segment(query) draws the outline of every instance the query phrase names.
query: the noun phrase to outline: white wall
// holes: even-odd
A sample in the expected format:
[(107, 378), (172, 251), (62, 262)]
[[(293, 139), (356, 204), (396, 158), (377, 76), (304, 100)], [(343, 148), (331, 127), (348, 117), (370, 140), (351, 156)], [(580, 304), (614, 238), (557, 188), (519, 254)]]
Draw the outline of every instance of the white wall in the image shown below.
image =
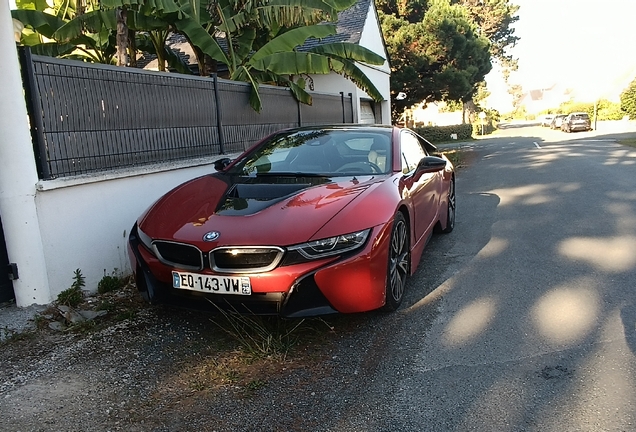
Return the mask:
[(152, 173), (154, 167), (146, 167), (99, 176), (41, 181), (37, 185), (36, 203), (50, 290), (50, 298), (41, 303), (53, 301), (61, 291), (71, 286), (74, 270), (79, 268), (86, 279), (86, 289), (96, 291), (99, 280), (106, 274), (110, 275), (114, 269), (126, 273), (131, 271), (127, 253), (127, 237), (136, 219), (158, 198), (166, 192), (186, 180), (215, 171), (210, 162), (224, 156), (217, 156), (205, 161), (200, 161), (201, 165), (186, 168), (176, 164), (161, 166), (159, 172)]
[[(35, 184), (38, 178), (33, 155), (33, 151), (22, 85), (11, 16), (8, 3), (0, 0), (0, 73), (0, 134), (0, 210), (9, 261), (17, 265), (19, 278), (12, 281), (17, 303), (25, 306), (33, 303), (46, 302), (49, 292), (45, 270), (45, 263), (38, 226), (37, 209), (34, 200), (36, 193)], [(0, 270), (3, 277), (7, 274)]]

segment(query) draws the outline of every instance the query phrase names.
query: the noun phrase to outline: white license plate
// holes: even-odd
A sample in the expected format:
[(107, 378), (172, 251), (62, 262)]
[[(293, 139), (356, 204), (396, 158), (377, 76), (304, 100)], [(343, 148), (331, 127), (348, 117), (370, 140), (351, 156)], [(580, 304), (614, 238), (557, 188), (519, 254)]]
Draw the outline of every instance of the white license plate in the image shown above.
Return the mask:
[(173, 280), (173, 287), (179, 289), (186, 289), (196, 291), (220, 294), (247, 295), (251, 295), (251, 287), (250, 278), (242, 276), (238, 277), (213, 276), (203, 274), (180, 272), (172, 272)]

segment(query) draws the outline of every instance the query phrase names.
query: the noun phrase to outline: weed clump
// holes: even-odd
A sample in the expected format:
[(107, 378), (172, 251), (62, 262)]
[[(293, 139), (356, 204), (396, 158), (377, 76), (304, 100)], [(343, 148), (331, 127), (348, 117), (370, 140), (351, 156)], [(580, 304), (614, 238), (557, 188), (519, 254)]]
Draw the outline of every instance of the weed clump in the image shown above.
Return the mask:
[(57, 299), (58, 304), (67, 306), (71, 307), (75, 307), (81, 303), (84, 299), (84, 295), (82, 289), (85, 285), (85, 279), (81, 272), (79, 268), (75, 270), (73, 278), (73, 282), (70, 288), (64, 290), (58, 294)]
[(107, 275), (104, 269), (104, 277), (98, 282), (97, 287), (97, 292), (101, 294), (105, 294), (112, 291), (116, 291), (124, 285), (124, 279), (117, 274), (117, 268), (111, 275)]

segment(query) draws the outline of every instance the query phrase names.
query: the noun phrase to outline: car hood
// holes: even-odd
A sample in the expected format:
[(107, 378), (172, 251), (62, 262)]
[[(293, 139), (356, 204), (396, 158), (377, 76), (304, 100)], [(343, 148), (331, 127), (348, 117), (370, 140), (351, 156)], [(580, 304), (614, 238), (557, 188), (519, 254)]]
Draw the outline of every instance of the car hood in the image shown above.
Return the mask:
[[(226, 245), (288, 245), (301, 243), (312, 240), (314, 235), (338, 213), (369, 187), (384, 179), (375, 176), (330, 178), (326, 177), (267, 177), (263, 178), (233, 177), (217, 174), (198, 178), (183, 184), (160, 198), (138, 221), (140, 228), (152, 238), (177, 241), (196, 245), (204, 250)], [(212, 231), (219, 233), (218, 240), (204, 243), (203, 236)]]

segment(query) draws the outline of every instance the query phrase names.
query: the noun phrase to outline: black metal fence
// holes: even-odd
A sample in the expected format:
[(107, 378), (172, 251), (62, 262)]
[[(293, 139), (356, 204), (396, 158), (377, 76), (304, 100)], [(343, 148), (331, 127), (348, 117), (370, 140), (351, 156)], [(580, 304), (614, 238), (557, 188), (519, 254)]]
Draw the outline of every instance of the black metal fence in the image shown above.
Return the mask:
[(26, 49), (21, 51), (22, 71), (39, 175), (43, 180), (155, 163), (211, 156), (241, 151), (258, 140), (279, 129), (304, 125), (353, 123), (353, 103), (351, 95), (313, 94), (313, 106), (297, 103), (288, 89), (261, 85), (260, 93), (263, 103), (263, 112), (257, 113), (249, 105), (250, 88), (246, 83), (210, 78), (147, 71), (103, 65), (99, 65), (32, 55)]

